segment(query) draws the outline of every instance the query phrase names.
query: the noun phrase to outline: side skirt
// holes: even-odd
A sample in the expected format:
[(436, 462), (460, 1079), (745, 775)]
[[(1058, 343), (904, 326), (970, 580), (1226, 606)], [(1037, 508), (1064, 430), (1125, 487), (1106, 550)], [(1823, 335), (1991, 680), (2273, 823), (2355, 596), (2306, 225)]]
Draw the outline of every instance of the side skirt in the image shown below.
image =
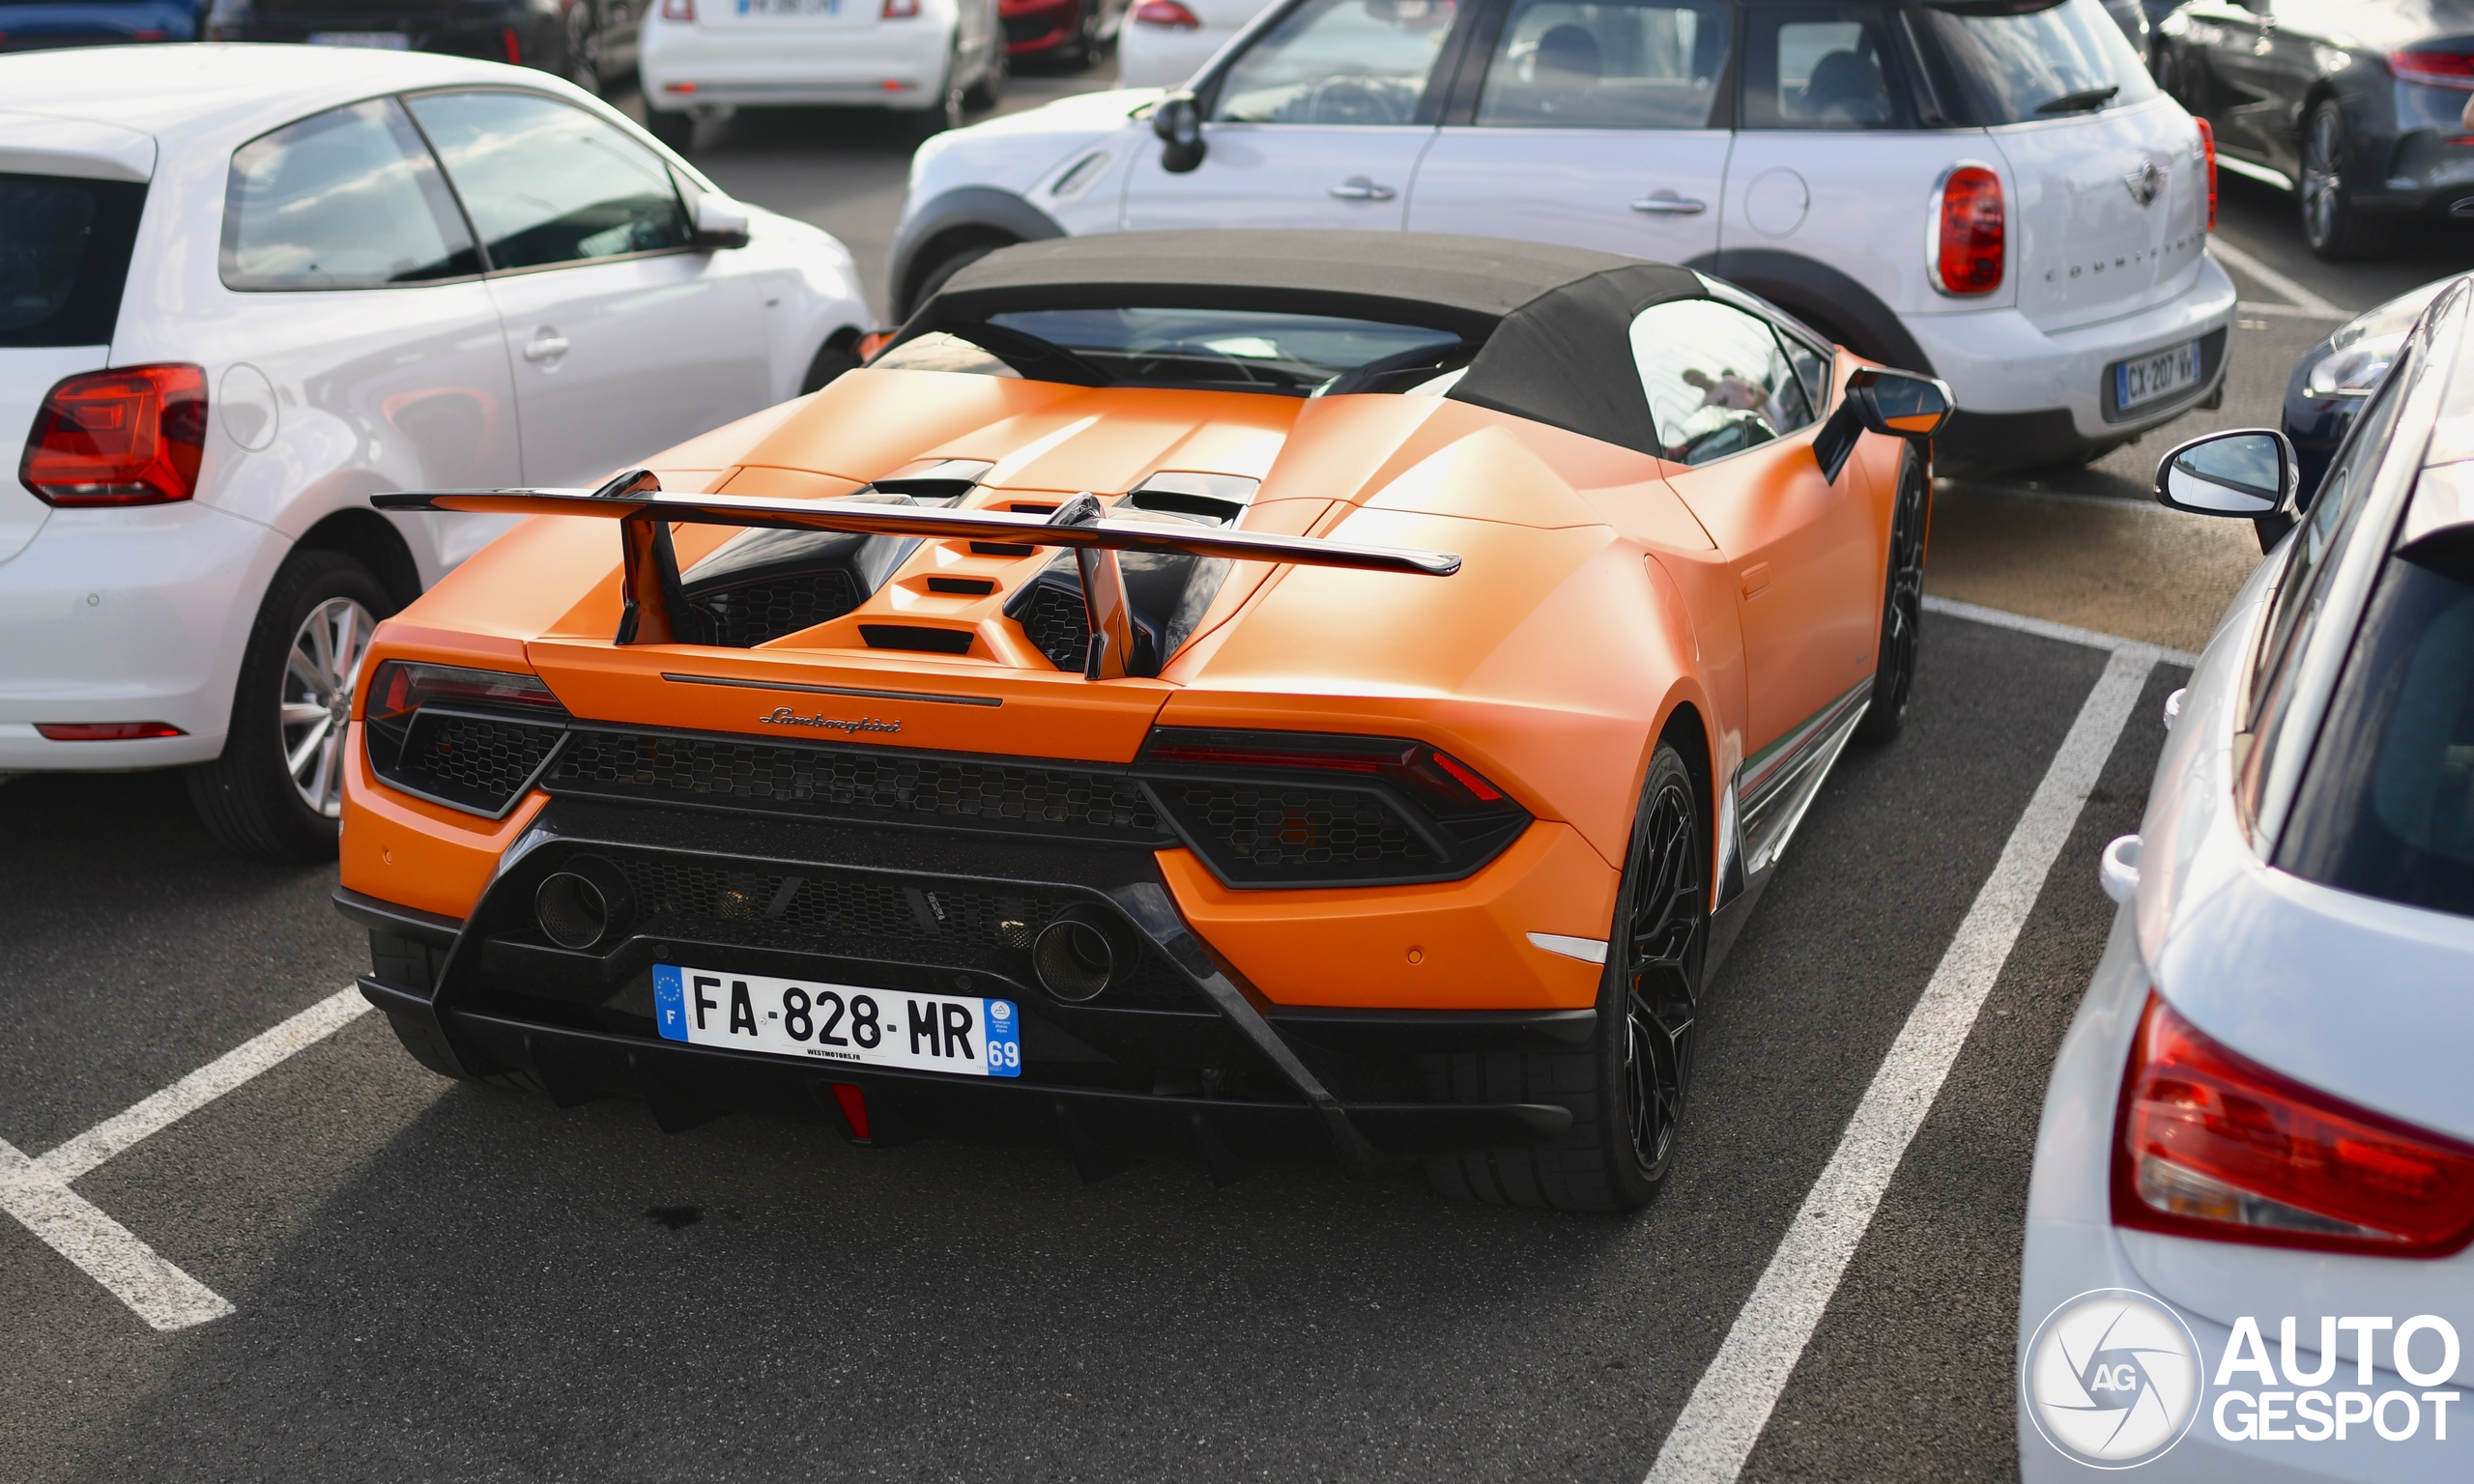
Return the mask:
[(1869, 706), (1872, 679), (1868, 677), (1740, 767), (1720, 806), (1722, 834), (1715, 928), (1731, 915), (1740, 920), (1739, 901), (1746, 905), (1767, 878)]

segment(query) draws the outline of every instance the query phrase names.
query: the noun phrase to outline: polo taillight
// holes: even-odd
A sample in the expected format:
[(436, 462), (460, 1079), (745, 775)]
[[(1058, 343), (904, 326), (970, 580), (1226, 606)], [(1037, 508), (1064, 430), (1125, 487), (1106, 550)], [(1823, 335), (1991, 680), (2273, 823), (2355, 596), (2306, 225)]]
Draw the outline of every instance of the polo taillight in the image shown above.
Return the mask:
[(920, 13), (920, 0), (882, 0), (880, 19), (916, 18)]
[(2113, 1158), (2112, 1208), (2115, 1224), (2216, 1241), (2423, 1258), (2452, 1254), (2474, 1241), (2474, 1147), (2353, 1105), (2259, 1066), (2209, 1039), (2151, 993), (2131, 1052), (2117, 1120)]
[(1177, 29), (1194, 29), (1199, 27), (1200, 21), (1188, 7), (1175, 0), (1138, 0), (1130, 13), (1130, 18), (1138, 23)]
[(2206, 229), (2213, 233), (2217, 219), (2219, 184), (2216, 144), (2211, 124), (2205, 118), (2196, 118), (2195, 122), (2198, 128), (2204, 159), (2206, 194)]
[(664, 20), (678, 23), (694, 23), (697, 17), (695, 0), (661, 0), (660, 13)]
[(1953, 170), (1943, 183), (1938, 206), (1938, 248), (1935, 264), (1942, 290), (1953, 295), (1983, 295), (1997, 290), (2002, 281), (2005, 242), (2004, 205), (1999, 177), (1990, 168), (1970, 164)]
[(37, 413), (20, 463), (20, 482), (40, 499), (54, 506), (110, 506), (148, 504), (188, 499), (195, 494), (208, 418), (204, 370), (195, 364), (165, 363), (72, 376), (54, 385)]
[(2474, 54), (2460, 51), (2401, 50), (2388, 54), (2387, 62), (2392, 74), (2402, 81), (2462, 91), (2474, 91)]

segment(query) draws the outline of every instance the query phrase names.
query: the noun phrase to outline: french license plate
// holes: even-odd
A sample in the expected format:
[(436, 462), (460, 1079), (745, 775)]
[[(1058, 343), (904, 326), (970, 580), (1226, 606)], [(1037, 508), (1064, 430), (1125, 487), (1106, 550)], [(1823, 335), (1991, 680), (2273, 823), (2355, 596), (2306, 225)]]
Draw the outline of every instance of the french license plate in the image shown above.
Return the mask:
[(741, 14), (790, 16), (820, 15), (839, 15), (840, 0), (737, 0), (737, 11)]
[(309, 44), (318, 45), (397, 50), (409, 50), (410, 39), (409, 34), (398, 32), (333, 31), (311, 33), (308, 38)]
[(805, 1059), (983, 1076), (1020, 1076), (1019, 1007), (1007, 1000), (946, 996), (657, 964), (653, 970), (657, 1026), (663, 1039)]
[(2113, 366), (2116, 407), (2125, 410), (2164, 397), (2194, 385), (2200, 378), (2199, 344), (2196, 340), (2157, 355), (2120, 362)]

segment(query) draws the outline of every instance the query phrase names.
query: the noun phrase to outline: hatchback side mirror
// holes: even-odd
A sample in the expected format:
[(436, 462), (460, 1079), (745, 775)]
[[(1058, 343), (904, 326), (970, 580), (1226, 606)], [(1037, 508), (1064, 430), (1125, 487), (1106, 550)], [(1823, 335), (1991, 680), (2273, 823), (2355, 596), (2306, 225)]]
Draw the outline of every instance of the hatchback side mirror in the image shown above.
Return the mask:
[(735, 202), (709, 193), (697, 197), (691, 246), (704, 249), (744, 248), (751, 243), (750, 216), (746, 208)]
[(1867, 432), (1927, 443), (1947, 422), (1955, 410), (1955, 399), (1946, 384), (1937, 379), (1892, 369), (1866, 366), (1850, 373), (1843, 401), (1814, 439), (1813, 449), (1827, 481), (1834, 483), (1860, 433)]
[(1187, 173), (1197, 167), (1205, 156), (1206, 147), (1200, 133), (1200, 119), (1198, 101), (1191, 91), (1182, 89), (1165, 95), (1154, 107), (1152, 121), (1153, 131), (1165, 143), (1160, 162), (1169, 173)]
[(2294, 525), (2299, 472), (2294, 449), (2282, 431), (2254, 429), (2215, 433), (2186, 442), (2166, 453), (2157, 470), (2154, 496), (2161, 504), (2186, 513), (2247, 519), (2254, 523), (2263, 554), (2273, 548)]

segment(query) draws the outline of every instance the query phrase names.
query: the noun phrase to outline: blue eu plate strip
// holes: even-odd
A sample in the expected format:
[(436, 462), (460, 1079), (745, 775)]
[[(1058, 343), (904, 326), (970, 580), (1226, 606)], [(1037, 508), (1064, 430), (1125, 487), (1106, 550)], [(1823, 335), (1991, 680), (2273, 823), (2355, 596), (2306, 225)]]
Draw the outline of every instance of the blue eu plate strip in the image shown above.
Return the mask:
[(655, 964), (652, 970), (658, 1033), (665, 1039), (680, 1042), (688, 1041), (680, 968), (670, 964)]

